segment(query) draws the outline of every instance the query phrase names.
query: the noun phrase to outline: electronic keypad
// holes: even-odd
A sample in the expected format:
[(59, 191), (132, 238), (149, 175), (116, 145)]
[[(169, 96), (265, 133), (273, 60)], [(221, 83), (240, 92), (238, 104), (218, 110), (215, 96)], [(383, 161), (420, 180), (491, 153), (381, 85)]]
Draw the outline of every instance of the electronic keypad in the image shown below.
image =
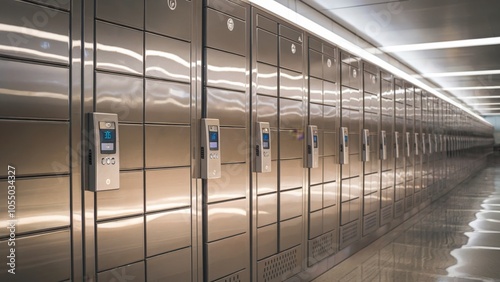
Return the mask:
[(318, 167), (319, 159), (319, 148), (318, 131), (317, 126), (313, 125), (308, 125), (307, 146), (307, 167), (310, 168), (316, 168)]
[(220, 131), (219, 120), (215, 119), (203, 118), (201, 123), (201, 177), (204, 179), (215, 179), (221, 177), (221, 159), (220, 136)]
[(255, 155), (256, 157), (255, 172), (271, 172), (271, 133), (270, 126), (268, 122), (257, 122), (256, 125)]

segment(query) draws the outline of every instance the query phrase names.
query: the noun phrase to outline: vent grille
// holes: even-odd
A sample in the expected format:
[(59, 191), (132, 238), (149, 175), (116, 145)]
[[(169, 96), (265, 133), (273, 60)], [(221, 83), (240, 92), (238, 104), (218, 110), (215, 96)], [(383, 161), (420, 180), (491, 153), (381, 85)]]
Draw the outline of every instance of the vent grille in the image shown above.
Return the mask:
[(242, 280), (240, 278), (240, 273), (236, 273), (221, 279), (216, 282), (242, 282)]
[(328, 233), (320, 236), (314, 239), (309, 241), (309, 257), (313, 259), (309, 261), (310, 266), (327, 257), (334, 254), (336, 251), (336, 240), (335, 238), (336, 230), (333, 231)]
[(300, 263), (299, 261), (301, 256), (299, 253), (298, 248), (294, 248), (287, 251), (281, 253), (277, 255), (271, 257), (259, 263), (259, 277), (258, 281), (265, 282), (278, 281), (282, 281), (286, 278), (294, 274), (300, 270)]
[(381, 212), (381, 225), (384, 225), (390, 222), (392, 218), (392, 206), (386, 206), (388, 207), (384, 207)]
[(341, 227), (341, 246), (342, 248), (355, 241), (358, 237), (358, 223), (357, 221)]
[(377, 213), (374, 213), (364, 217), (364, 235), (365, 235), (372, 232), (372, 231), (376, 230), (377, 226)]

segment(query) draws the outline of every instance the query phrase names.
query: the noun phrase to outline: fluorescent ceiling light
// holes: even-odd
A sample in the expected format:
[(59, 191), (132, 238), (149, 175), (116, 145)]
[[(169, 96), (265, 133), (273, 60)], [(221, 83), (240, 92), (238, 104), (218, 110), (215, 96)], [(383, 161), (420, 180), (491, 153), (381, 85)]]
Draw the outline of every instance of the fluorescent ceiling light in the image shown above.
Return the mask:
[(436, 42), (425, 43), (417, 44), (401, 45), (381, 47), (379, 49), (387, 53), (400, 52), (414, 51), (431, 50), (439, 49), (458, 48), (479, 46), (496, 45), (500, 44), (500, 37), (492, 37), (490, 38), (471, 39), (463, 40)]
[(377, 65), (396, 76), (401, 78), (433, 94), (437, 97), (463, 110), (482, 121), (488, 124), (488, 122), (468, 108), (459, 103), (454, 101), (445, 95), (436, 90), (409, 74), (399, 69), (364, 49), (340, 36), (332, 31), (302, 15), (275, 1), (265, 0), (247, 0), (251, 3), (285, 20), (294, 25), (298, 25), (310, 33), (322, 38), (353, 54), (358, 56), (371, 63)]
[(485, 90), (500, 89), (500, 86), (477, 86), (473, 87), (457, 87), (441, 88), (436, 89), (438, 90), (454, 91), (469, 90)]
[(476, 106), (480, 106), (495, 105), (500, 105), (500, 103), (472, 103), (467, 105)]
[(495, 111), (500, 110), (500, 108), (475, 108), (476, 110), (481, 111)]
[(468, 96), (460, 97), (460, 99), (487, 99), (485, 98), (492, 99), (496, 99), (500, 98), (500, 94), (499, 96)]
[(500, 115), (500, 113), (485, 113), (481, 115), (485, 116), (491, 116)]
[(430, 73), (418, 75), (412, 75), (417, 78), (421, 78), (426, 77), (424, 78), (433, 77), (447, 77), (468, 76), (474, 76), (491, 75), (500, 74), (500, 70), (484, 70), (480, 71), (470, 71), (454, 72), (434, 73)]

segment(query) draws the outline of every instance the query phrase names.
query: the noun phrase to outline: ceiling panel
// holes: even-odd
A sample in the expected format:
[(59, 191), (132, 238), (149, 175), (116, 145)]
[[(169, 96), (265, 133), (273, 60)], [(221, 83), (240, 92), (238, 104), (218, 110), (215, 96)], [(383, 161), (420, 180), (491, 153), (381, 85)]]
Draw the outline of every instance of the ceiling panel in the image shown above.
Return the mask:
[[(423, 47), (415, 44), (423, 44), (429, 50), (403, 51), (394, 51), (389, 54), (422, 74), (493, 70), (500, 70), (500, 15), (500, 0), (421, 0), (395, 1), (370, 0), (301, 0), (305, 3), (346, 27), (375, 46), (384, 48), (397, 46), (416, 47)], [(456, 87), (467, 87), (500, 86), (500, 75), (437, 77), (430, 77), (426, 78), (430, 83), (446, 89), (455, 88), (454, 90), (442, 91), (459, 98), (473, 96), (500, 96), (500, 89), (483, 89), (457, 90)], [(484, 42), (480, 42), (479, 46), (467, 47), (449, 47), (441, 49), (432, 49), (428, 43), (459, 41), (450, 43), (461, 45), (464, 40), (476, 40), (485, 38), (497, 38), (491, 45), (483, 46)], [(484, 103), (486, 99), (463, 99), (464, 104)], [(486, 114), (491, 111), (484, 110), (487, 106), (471, 106), (471, 108), (480, 108), (479, 113)], [(496, 105), (488, 108), (500, 108)]]

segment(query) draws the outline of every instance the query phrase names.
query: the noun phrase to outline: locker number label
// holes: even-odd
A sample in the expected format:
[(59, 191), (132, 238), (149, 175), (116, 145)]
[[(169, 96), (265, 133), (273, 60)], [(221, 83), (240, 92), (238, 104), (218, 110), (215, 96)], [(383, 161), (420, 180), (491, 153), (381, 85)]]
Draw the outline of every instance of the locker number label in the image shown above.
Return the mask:
[(294, 55), (296, 52), (296, 48), (295, 44), (292, 44), (291, 46), (291, 50)]

